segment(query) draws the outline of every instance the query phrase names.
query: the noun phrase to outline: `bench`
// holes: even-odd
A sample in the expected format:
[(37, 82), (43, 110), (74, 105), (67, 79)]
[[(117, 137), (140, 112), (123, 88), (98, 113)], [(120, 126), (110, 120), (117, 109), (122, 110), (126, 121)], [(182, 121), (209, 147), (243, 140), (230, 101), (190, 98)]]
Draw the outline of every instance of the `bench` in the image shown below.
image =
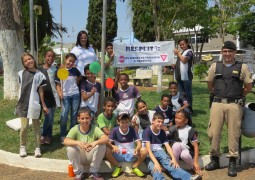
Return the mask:
[(151, 81), (152, 76), (153, 72), (152, 69), (142, 69), (138, 68), (137, 70), (136, 68), (136, 72), (134, 77), (131, 77), (132, 80), (133, 78), (133, 84), (137, 86), (144, 86), (148, 87), (152, 86)]

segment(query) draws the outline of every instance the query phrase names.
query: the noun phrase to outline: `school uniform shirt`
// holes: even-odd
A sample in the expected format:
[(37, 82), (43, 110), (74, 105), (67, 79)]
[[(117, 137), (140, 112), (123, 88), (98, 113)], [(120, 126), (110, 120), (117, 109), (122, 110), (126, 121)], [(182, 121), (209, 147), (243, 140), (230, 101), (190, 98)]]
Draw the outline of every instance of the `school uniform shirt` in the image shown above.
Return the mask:
[(91, 83), (91, 82), (87, 80), (83, 82), (81, 86), (81, 92), (87, 92), (85, 93), (90, 94), (93, 87), (97, 88), (96, 89), (96, 91), (93, 96), (91, 96), (88, 100), (84, 101), (81, 98), (81, 102), (80, 107), (86, 107), (90, 108), (90, 110), (96, 113), (98, 111), (98, 107), (99, 99), (101, 88), (101, 84), (99, 82)]
[(166, 136), (166, 134), (164, 130), (159, 130), (159, 132), (157, 134), (152, 131), (151, 126), (150, 126), (146, 128), (143, 133), (143, 137), (142, 139), (143, 143), (150, 142), (151, 149), (152, 151), (163, 150), (162, 145), (163, 144), (167, 144), (168, 142)]
[(130, 115), (133, 115), (134, 111), (135, 98), (136, 99), (142, 96), (141, 95), (135, 86), (129, 85), (129, 86), (126, 90), (122, 90), (121, 88), (117, 90), (116, 95), (116, 99), (118, 103), (117, 109), (121, 110), (122, 111), (128, 111)]
[(71, 128), (66, 137), (71, 139), (83, 142), (89, 143), (94, 142), (94, 141), (99, 139), (104, 134), (100, 128), (96, 126), (92, 125), (90, 125), (88, 132), (84, 133), (81, 131), (80, 127), (81, 125), (79, 124), (77, 125), (76, 125), (72, 128)]
[(172, 108), (168, 106), (167, 105), (167, 109), (164, 110), (164, 108), (163, 110), (159, 104), (158, 106), (156, 106), (154, 110), (157, 112), (159, 112), (163, 114), (165, 118), (164, 120), (164, 124), (166, 125), (173, 121)]
[(34, 119), (39, 119), (41, 112), (40, 97), (38, 92), (38, 88), (41, 86), (45, 86), (46, 84), (46, 78), (42, 72), (38, 70), (35, 71), (37, 72), (33, 72), (26, 70), (22, 70), (18, 72), (20, 86), (19, 93), (19, 99), (16, 108), (16, 114), (20, 117), (22, 117)]
[(135, 148), (134, 143), (135, 142), (139, 140), (141, 140), (138, 135), (135, 131), (134, 128), (130, 127), (129, 127), (127, 132), (125, 133), (122, 132), (119, 126), (114, 128), (113, 129), (109, 136), (110, 141), (114, 142), (114, 144), (120, 148), (133, 149)]
[(79, 94), (79, 90), (76, 80), (77, 77), (81, 76), (81, 74), (77, 68), (75, 67), (71, 67), (73, 68), (67, 69), (69, 73), (68, 78), (65, 80), (61, 80), (57, 77), (59, 76), (55, 76), (55, 82), (59, 83), (61, 84), (61, 88), (63, 93), (63, 96), (70, 96), (74, 95)]
[(133, 119), (131, 120), (136, 119), (135, 123), (139, 126), (138, 133), (140, 138), (142, 138), (142, 136), (143, 130), (150, 126), (153, 118), (153, 116), (155, 112), (156, 111), (150, 110), (148, 110), (147, 114), (143, 115), (135, 115), (131, 118)]
[(83, 77), (84, 75), (84, 68), (87, 64), (91, 64), (92, 62), (97, 61), (97, 57), (93, 48), (91, 47), (90, 47), (87, 49), (84, 48), (79, 45), (77, 46), (75, 46), (71, 51), (71, 53), (74, 53), (76, 55), (77, 59), (75, 63), (75, 64), (77, 68), (80, 72), (82, 75)]
[(175, 112), (180, 108), (181, 108), (184, 102), (187, 102), (187, 98), (186, 100), (185, 95), (180, 96), (182, 95), (178, 92), (177, 95), (173, 96), (172, 95), (171, 101), (173, 109), (174, 112), (175, 110)]
[(111, 131), (116, 125), (116, 117), (114, 113), (112, 114), (111, 118), (108, 119), (104, 114), (105, 113), (101, 113), (98, 117), (97, 119), (97, 123), (100, 129), (102, 129), (106, 127)]
[(60, 107), (60, 101), (56, 88), (55, 77), (57, 72), (57, 68), (54, 66), (49, 67), (51, 68), (46, 69), (42, 66), (39, 66), (38, 69), (39, 70), (45, 75), (47, 83), (45, 87), (44, 88), (44, 99), (45, 103), (48, 108), (58, 106), (56, 107)]

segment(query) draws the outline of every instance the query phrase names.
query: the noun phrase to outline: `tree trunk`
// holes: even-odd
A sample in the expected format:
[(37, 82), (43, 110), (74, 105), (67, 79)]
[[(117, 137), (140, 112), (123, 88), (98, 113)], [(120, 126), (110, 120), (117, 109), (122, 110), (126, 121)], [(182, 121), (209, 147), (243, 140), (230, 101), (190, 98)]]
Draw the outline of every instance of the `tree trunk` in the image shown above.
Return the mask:
[(18, 74), (17, 76), (18, 71), (22, 69), (22, 64), (20, 58), (24, 50), (23, 35), (22, 30), (23, 24), (21, 12), (21, 0), (0, 0), (0, 5), (1, 3), (0, 10), (0, 52), (3, 60), (4, 74), (4, 99), (14, 99), (18, 97), (18, 90), (19, 86), (18, 79)]

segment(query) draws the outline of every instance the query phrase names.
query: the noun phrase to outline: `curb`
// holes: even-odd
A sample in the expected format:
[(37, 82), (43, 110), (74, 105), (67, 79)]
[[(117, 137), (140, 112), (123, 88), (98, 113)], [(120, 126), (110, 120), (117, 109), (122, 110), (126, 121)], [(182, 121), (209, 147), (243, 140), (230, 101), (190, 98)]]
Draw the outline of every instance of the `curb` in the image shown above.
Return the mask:
[[(67, 173), (68, 171), (68, 160), (53, 159), (45, 158), (36, 158), (33, 156), (28, 156), (24, 158), (22, 158), (17, 154), (8, 152), (1, 150), (0, 151), (0, 163), (12, 166), (31, 169), (32, 170), (38, 170), (45, 171), (58, 172)], [(242, 164), (254, 163), (255, 161), (255, 149), (249, 149), (251, 150), (243, 151), (241, 155), (242, 159)], [(100, 168), (100, 172), (103, 173), (107, 173), (112, 172), (114, 168), (112, 167), (108, 161), (103, 161), (101, 164)], [(201, 168), (202, 168), (207, 164), (210, 162), (210, 155), (207, 155), (199, 157), (199, 163)], [(221, 167), (224, 167), (228, 165), (228, 158), (225, 157), (226, 154), (222, 154), (220, 158), (220, 163)], [(124, 173), (125, 172), (131, 172), (132, 164), (133, 163), (128, 163), (124, 162), (126, 163), (121, 163), (123, 168)], [(140, 165), (140, 167), (141, 171), (145, 172), (149, 172), (144, 162)], [(184, 169), (188, 169), (187, 165), (183, 162), (180, 162), (180, 166)], [(84, 166), (85, 171), (90, 169), (88, 166)]]

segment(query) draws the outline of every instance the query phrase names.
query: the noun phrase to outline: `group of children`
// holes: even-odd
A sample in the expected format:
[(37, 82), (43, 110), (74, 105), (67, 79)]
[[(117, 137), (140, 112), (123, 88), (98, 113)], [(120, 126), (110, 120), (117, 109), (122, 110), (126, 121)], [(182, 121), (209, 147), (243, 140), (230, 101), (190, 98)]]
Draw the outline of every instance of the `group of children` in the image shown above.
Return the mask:
[[(56, 74), (57, 70), (52, 64), (55, 55), (53, 51), (47, 51), (45, 55), (45, 64), (38, 68), (32, 55), (25, 53), (22, 57), (22, 62), (25, 69), (19, 72), (19, 80), (21, 84), (20, 93), (20, 97), (17, 106), (17, 114), (21, 119), (20, 144), (20, 156), (23, 157), (27, 156), (26, 149), (26, 138), (29, 118), (33, 119), (33, 124), (36, 137), (36, 142), (35, 157), (41, 157), (40, 144), (50, 144), (51, 140), (54, 115), (55, 108), (61, 106), (60, 131), (61, 140), (64, 145), (68, 146), (67, 151), (68, 158), (72, 164), (76, 175), (76, 179), (81, 179), (83, 174), (83, 164), (90, 164), (90, 177), (94, 179), (103, 179), (98, 173), (101, 162), (105, 157), (115, 168), (112, 177), (118, 177), (122, 171), (121, 162), (134, 162), (132, 169), (133, 173), (140, 177), (145, 176), (138, 168), (140, 163), (146, 160), (149, 169), (154, 179), (163, 179), (162, 168), (168, 171), (174, 179), (197, 179), (202, 176), (198, 161), (198, 144), (197, 133), (191, 126), (191, 119), (188, 110), (189, 105), (184, 94), (180, 94), (176, 83), (172, 81), (169, 85), (170, 94), (163, 94), (161, 98), (161, 103), (152, 110), (148, 110), (146, 102), (142, 100), (139, 92), (135, 86), (128, 84), (130, 77), (126, 74), (119, 74), (117, 78), (120, 88), (115, 90), (115, 97), (106, 97), (103, 106), (103, 112), (99, 115), (99, 97), (101, 89), (100, 83), (96, 82), (96, 75), (91, 72), (89, 68), (89, 64), (85, 66), (84, 71), (86, 78), (82, 77), (80, 72), (75, 66), (76, 57), (73, 53), (66, 54), (65, 63), (59, 68), (66, 68), (69, 73), (67, 79), (61, 80)], [(194, 170), (197, 175), (193, 176), (180, 168), (178, 164), (179, 159), (183, 160)], [(41, 105), (44, 112), (45, 118), (42, 128), (42, 134), (40, 134), (40, 119)], [(71, 114), (70, 130), (67, 134), (67, 124), (69, 109)], [(165, 144), (165, 149), (161, 146)], [(30, 94), (28, 97), (24, 94)]]

